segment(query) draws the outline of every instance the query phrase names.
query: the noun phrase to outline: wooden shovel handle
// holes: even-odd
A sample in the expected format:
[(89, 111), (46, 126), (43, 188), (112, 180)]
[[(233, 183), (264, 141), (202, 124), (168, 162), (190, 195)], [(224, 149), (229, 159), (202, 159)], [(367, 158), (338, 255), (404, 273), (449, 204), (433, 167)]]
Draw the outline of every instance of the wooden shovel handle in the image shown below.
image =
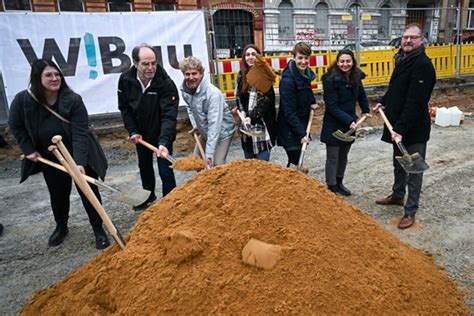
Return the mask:
[[(42, 157), (38, 157), (38, 161), (39, 161), (45, 164), (62, 171), (66, 173), (68, 173), (66, 169), (61, 165)], [(85, 178), (87, 182), (98, 185), (97, 184), (96, 181), (97, 180), (87, 175), (83, 175)], [(25, 156), (23, 155), (22, 154), (21, 159), (25, 159)]]
[(66, 147), (62, 142), (62, 136), (57, 135), (52, 138), (52, 142), (57, 146), (50, 146), (48, 149), (53, 152), (53, 153), (68, 172), (79, 187), (86, 197), (94, 207), (110, 233), (121, 249), (124, 249), (126, 244), (123, 238), (107, 214), (83, 176), (80, 172), (75, 162)]
[(193, 135), (194, 137), (199, 150), (202, 158), (205, 162), (206, 161), (206, 157), (205, 152), (201, 143), (200, 137), (196, 134), (198, 133), (193, 132)]
[[(378, 110), (382, 118), (390, 133), (394, 132), (393, 131), (393, 128), (391, 124), (385, 114), (382, 108), (378, 109)], [(395, 139), (395, 142), (403, 155), (409, 154), (402, 142), (401, 142), (399, 138)]]
[(391, 133), (393, 132), (393, 128), (391, 124), (385, 114), (383, 110), (384, 109), (379, 108), (378, 111), (382, 118), (385, 124), (390, 132)]
[[(149, 143), (144, 140), (140, 138), (138, 141), (140, 144), (146, 147), (152, 151), (156, 153), (158, 153), (158, 148)], [(164, 158), (170, 162), (173, 163), (175, 162), (175, 159), (169, 155), (168, 154), (166, 155), (162, 155), (163, 157)]]
[(248, 129), (249, 127), (248, 125), (244, 123), (246, 117), (245, 116), (243, 112), (241, 112), (237, 107), (236, 111), (240, 119), (242, 124), (243, 124), (245, 129)]
[(356, 125), (354, 129), (355, 129), (363, 122), (364, 122), (367, 117), (367, 115), (363, 114), (363, 116), (357, 121), (355, 125)]

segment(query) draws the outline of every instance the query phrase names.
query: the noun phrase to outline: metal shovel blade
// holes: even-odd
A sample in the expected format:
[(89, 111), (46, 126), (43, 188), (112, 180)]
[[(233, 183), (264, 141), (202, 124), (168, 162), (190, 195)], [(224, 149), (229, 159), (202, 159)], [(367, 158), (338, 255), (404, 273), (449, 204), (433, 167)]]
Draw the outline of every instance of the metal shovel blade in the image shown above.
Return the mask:
[(343, 131), (337, 130), (332, 135), (337, 139), (346, 142), (351, 142), (355, 140), (357, 138), (354, 136), (352, 136), (342, 132)]
[(261, 137), (265, 136), (265, 131), (252, 131), (254, 130), (239, 128), (240, 132), (251, 137)]
[(407, 173), (421, 173), (428, 169), (430, 167), (429, 166), (421, 156), (419, 153), (415, 153), (411, 155), (410, 154), (406, 154), (402, 156), (397, 156), (395, 157), (396, 159), (404, 169)]
[(147, 200), (150, 195), (150, 191), (144, 190), (145, 189), (133, 188), (131, 189), (127, 189), (127, 193), (126, 194), (121, 191), (111, 193), (111, 198), (117, 201), (123, 202), (130, 205), (135, 206), (141, 205), (142, 204)]

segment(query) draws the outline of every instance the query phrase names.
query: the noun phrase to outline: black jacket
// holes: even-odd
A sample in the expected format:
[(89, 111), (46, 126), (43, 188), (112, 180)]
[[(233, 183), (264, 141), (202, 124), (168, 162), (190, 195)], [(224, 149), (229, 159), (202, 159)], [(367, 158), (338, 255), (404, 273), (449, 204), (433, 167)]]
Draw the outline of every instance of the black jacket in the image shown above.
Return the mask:
[[(256, 123), (258, 124), (262, 124), (262, 120), (264, 121), (270, 136), (271, 141), (272, 145), (275, 145), (277, 130), (276, 116), (275, 97), (275, 93), (273, 87), (263, 95), (262, 96), (260, 91), (257, 100), (258, 100), (257, 104), (251, 112), (248, 111), (249, 93), (242, 91), (242, 87), (243, 81), (242, 76), (240, 71), (237, 78), (236, 100), (237, 100), (239, 109), (245, 111), (251, 119), (252, 124)], [(251, 151), (251, 141), (249, 151)], [(258, 102), (261, 100), (263, 102)]]
[[(336, 139), (332, 134), (338, 130), (345, 132), (349, 130), (351, 123), (357, 121), (356, 110), (356, 102), (358, 102), (362, 110), (362, 113), (370, 113), (368, 101), (365, 90), (360, 80), (357, 85), (353, 86), (335, 69), (327, 73), (323, 76), (323, 86), (325, 106), (325, 110), (321, 134), (321, 141), (329, 145), (342, 145), (347, 143)], [(361, 73), (361, 79), (365, 78), (365, 74)]]
[[(424, 143), (429, 140), (431, 124), (428, 105), (436, 80), (436, 75), (435, 70), (430, 60), (424, 52), (419, 55), (399, 65), (396, 65), (390, 80), (388, 90), (379, 102), (385, 106), (385, 112), (388, 119), (393, 126), (394, 131), (402, 135), (402, 142), (406, 145), (418, 143)], [(386, 142), (392, 142), (390, 134), (386, 126), (383, 133), (382, 140)]]
[(120, 76), (118, 87), (118, 107), (121, 112), (125, 127), (128, 131), (130, 135), (137, 134), (141, 134), (146, 141), (166, 146), (170, 146), (175, 139), (176, 135), (176, 127), (179, 98), (177, 89), (174, 83), (161, 66), (157, 65), (157, 69), (154, 77), (151, 82), (149, 87), (142, 93), (141, 86), (137, 78), (137, 70), (134, 65), (127, 71)]
[(316, 77), (313, 71), (308, 68), (309, 72), (308, 77), (302, 75), (296, 67), (294, 60), (291, 60), (283, 71), (279, 87), (280, 99), (280, 104), (278, 116), (278, 129), (277, 144), (286, 148), (297, 146), (301, 146), (301, 140), (306, 134), (306, 127), (308, 122), (311, 109), (311, 105), (315, 103), (315, 98), (311, 87), (311, 83)]
[[(103, 180), (106, 173), (107, 163), (102, 153), (101, 149), (91, 145), (88, 134), (89, 129), (88, 124), (88, 114), (81, 97), (78, 94), (71, 92), (59, 94), (57, 105), (57, 112), (71, 123), (61, 122), (68, 143), (72, 144), (72, 155), (77, 165), (89, 165)], [(47, 152), (47, 148), (40, 148), (38, 133), (40, 109), (43, 106), (38, 103), (24, 90), (17, 94), (11, 104), (8, 123), (12, 132), (24, 154), (28, 155), (36, 151), (40, 151)], [(41, 171), (40, 164), (27, 159), (22, 160), (21, 182), (25, 181), (30, 175)]]

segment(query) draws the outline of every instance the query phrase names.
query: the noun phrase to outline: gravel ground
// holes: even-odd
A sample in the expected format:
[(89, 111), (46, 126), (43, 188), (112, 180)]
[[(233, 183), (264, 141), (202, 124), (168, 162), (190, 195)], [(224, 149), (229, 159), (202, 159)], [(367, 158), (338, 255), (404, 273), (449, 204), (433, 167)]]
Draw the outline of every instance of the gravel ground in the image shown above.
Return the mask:
[[(432, 254), (437, 263), (446, 270), (451, 279), (466, 293), (466, 302), (474, 312), (474, 233), (474, 219), (472, 212), (474, 199), (471, 188), (474, 175), (474, 120), (471, 116), (461, 127), (444, 128), (433, 126), (432, 137), (428, 145), (428, 162), (431, 167), (425, 174), (421, 203), (416, 226), (401, 232), (396, 226), (403, 212), (401, 207), (382, 207), (375, 204), (373, 200), (389, 194), (393, 179), (391, 161), (391, 146), (380, 141), (381, 129), (374, 129), (364, 137), (357, 140), (351, 150), (345, 183), (354, 193), (347, 200), (369, 214), (387, 230), (393, 233), (402, 241)], [(19, 161), (1, 160), (0, 165), (0, 222), (6, 227), (0, 241), (0, 315), (17, 314), (35, 291), (49, 286), (61, 280), (70, 272), (100, 253), (94, 246), (94, 237), (78, 195), (74, 188), (71, 200), (70, 232), (62, 246), (51, 248), (47, 247), (47, 240), (55, 226), (44, 181), (41, 175), (32, 176), (25, 184), (19, 184)], [(140, 184), (134, 153), (119, 147), (107, 148), (110, 165), (107, 182), (115, 186), (130, 187)], [(123, 236), (132, 228), (140, 213), (133, 212), (129, 206), (110, 200), (104, 192), (104, 207)], [(318, 142), (313, 142), (306, 155), (305, 166), (311, 169), (308, 175), (324, 181), (325, 146)], [(276, 148), (272, 154), (272, 162), (284, 165), (287, 157), (281, 148)], [(229, 160), (242, 159), (239, 140), (235, 140), (229, 154)], [(184, 172), (176, 171), (178, 185), (182, 185), (194, 176), (194, 172)]]

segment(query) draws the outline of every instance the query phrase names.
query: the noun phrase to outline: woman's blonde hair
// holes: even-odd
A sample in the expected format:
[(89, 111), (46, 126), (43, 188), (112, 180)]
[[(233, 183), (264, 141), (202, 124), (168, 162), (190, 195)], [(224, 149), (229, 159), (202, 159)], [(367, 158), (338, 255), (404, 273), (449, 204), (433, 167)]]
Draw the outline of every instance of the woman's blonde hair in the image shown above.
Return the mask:
[(179, 67), (183, 74), (188, 70), (191, 69), (195, 69), (199, 71), (202, 75), (204, 72), (204, 68), (201, 61), (197, 58), (193, 56), (189, 56), (184, 59), (179, 63)]

